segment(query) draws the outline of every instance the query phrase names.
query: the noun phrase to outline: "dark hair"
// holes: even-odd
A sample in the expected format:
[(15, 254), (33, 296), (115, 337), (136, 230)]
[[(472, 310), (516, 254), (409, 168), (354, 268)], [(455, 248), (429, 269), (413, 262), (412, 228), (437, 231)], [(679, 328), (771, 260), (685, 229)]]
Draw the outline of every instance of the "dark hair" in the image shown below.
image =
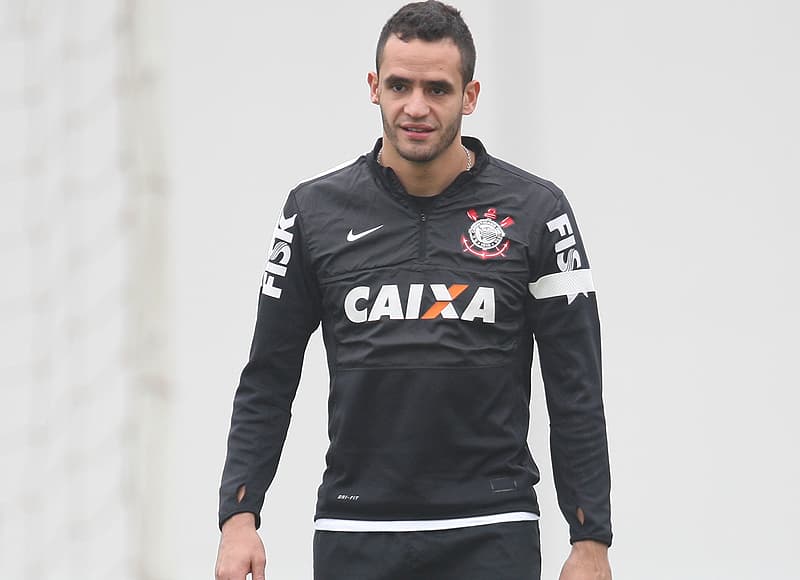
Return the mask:
[(389, 37), (393, 34), (402, 40), (407, 42), (416, 39), (431, 42), (449, 38), (455, 43), (459, 50), (461, 58), (461, 72), (464, 86), (473, 79), (476, 57), (476, 52), (472, 36), (460, 13), (456, 8), (435, 0), (428, 0), (424, 2), (416, 2), (405, 5), (388, 20), (381, 31), (376, 50), (376, 70), (379, 70), (384, 48)]

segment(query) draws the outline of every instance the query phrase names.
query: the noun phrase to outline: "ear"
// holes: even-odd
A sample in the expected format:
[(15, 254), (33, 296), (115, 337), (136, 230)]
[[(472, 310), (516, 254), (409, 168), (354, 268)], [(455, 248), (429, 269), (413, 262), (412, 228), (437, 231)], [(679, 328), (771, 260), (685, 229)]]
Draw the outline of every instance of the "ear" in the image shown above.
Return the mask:
[(470, 115), (476, 109), (478, 97), (481, 88), (479, 81), (473, 80), (467, 84), (464, 90), (462, 112), (465, 115)]
[(369, 72), (367, 77), (367, 81), (370, 88), (370, 99), (373, 104), (379, 104), (379, 83), (378, 74), (374, 72)]

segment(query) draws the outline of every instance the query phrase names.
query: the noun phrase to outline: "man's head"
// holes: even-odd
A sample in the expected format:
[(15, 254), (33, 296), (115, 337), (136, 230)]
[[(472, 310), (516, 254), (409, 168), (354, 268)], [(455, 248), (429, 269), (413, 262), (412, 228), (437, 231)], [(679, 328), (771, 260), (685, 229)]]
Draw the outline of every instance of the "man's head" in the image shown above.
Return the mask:
[(463, 87), (473, 79), (476, 57), (476, 52), (472, 36), (459, 11), (453, 7), (434, 0), (411, 3), (403, 7), (388, 20), (381, 31), (376, 50), (376, 71), (380, 72), (384, 49), (388, 39), (393, 35), (406, 42), (417, 39), (429, 42), (450, 39), (458, 48), (461, 59), (461, 74)]
[(398, 11), (383, 28), (377, 48), (377, 70), (368, 74), (371, 101), (380, 106), (384, 132), (384, 160), (398, 157), (415, 164), (435, 163), (440, 167), (457, 166), (463, 163), (464, 152), (461, 147), (460, 136), (462, 116), (471, 114), (475, 109), (481, 84), (473, 78), (475, 51), (471, 35), (457, 10), (436, 1), (409, 4)]

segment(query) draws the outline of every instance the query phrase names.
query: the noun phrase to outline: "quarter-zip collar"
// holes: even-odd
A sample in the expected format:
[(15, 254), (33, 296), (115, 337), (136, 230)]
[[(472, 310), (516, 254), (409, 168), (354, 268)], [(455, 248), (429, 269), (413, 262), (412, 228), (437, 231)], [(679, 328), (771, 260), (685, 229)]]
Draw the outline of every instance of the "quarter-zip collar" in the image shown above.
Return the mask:
[[(489, 161), (486, 150), (481, 141), (473, 137), (463, 136), (460, 141), (474, 153), (475, 161), (472, 168), (468, 171), (463, 171), (439, 194), (431, 197), (430, 199), (448, 198), (459, 194), (468, 183), (485, 168)], [(380, 165), (377, 161), (377, 156), (382, 147), (382, 138), (378, 138), (372, 151), (366, 155), (370, 169), (377, 180), (383, 188), (397, 197), (407, 206), (410, 195), (405, 189), (392, 168)], [(432, 204), (437, 205), (436, 200)]]

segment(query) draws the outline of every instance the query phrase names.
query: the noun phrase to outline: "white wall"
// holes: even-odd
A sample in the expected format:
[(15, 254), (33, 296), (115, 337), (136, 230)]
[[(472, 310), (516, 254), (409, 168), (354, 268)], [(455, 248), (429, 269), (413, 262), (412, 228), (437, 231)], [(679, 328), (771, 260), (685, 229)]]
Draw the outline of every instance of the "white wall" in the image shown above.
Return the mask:
[[(490, 151), (558, 183), (566, 190), (579, 217), (593, 263), (604, 326), (606, 399), (612, 457), (615, 543), (612, 553), (616, 580), (789, 578), (793, 524), (800, 514), (793, 492), (800, 482), (793, 444), (798, 438), (793, 354), (798, 316), (792, 255), (799, 248), (789, 220), (798, 208), (798, 40), (793, 31), (800, 10), (790, 1), (560, 2), (488, 2), (457, 2), (475, 35), (483, 91), (477, 113), (466, 121), (465, 133), (481, 136)], [(401, 3), (381, 1), (272, 5), (262, 2), (201, 3), (175, 0), (169, 8), (168, 133), (172, 177), (178, 371), (173, 469), (175, 476), (163, 491), (173, 497), (179, 578), (210, 577), (216, 550), (216, 501), (233, 391), (248, 350), (266, 244), (284, 196), (296, 182), (366, 151), (379, 134), (378, 110), (369, 103), (365, 80), (381, 25)], [(312, 515), (325, 452), (327, 378), (320, 340), (313, 338), (281, 466), (265, 503), (263, 531), (273, 580), (310, 578)], [(554, 578), (569, 545), (554, 501), (541, 393), (537, 391), (531, 440), (542, 470), (544, 578)]]
[(727, 2), (721, 1), (654, 3), (618, 1), (603, 4), (540, 2), (535, 21), (536, 162), (575, 196), (597, 272), (604, 326), (607, 399), (613, 458), (617, 571), (625, 578), (790, 578), (791, 523), (800, 513), (792, 497), (800, 479), (793, 447), (800, 433), (796, 427), (797, 381), (791, 360), (798, 341), (794, 335), (800, 317), (790, 289), (798, 283), (791, 256), (799, 241), (790, 221), (797, 210), (800, 115), (797, 63), (800, 46), (793, 28), (800, 12), (793, 2)]

